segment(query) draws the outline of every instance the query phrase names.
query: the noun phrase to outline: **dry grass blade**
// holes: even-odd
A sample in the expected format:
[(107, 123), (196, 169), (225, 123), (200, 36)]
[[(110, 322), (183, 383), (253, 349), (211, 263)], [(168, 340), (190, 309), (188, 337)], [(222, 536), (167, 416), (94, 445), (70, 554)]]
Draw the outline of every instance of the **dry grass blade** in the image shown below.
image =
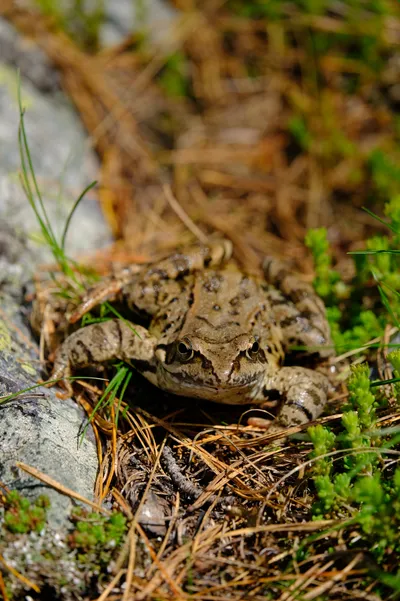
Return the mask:
[(112, 591), (116, 586), (121, 579), (124, 574), (126, 574), (126, 569), (122, 569), (118, 571), (118, 572), (107, 585), (106, 587), (101, 594), (95, 601), (106, 601)]
[[(146, 547), (150, 554), (152, 560), (158, 569), (162, 577), (168, 585), (173, 593), (175, 598), (181, 600), (187, 599), (187, 595), (179, 588), (174, 580), (170, 575), (168, 571), (168, 566), (159, 561), (157, 556), (152, 547), (148, 538), (143, 530), (138, 523), (135, 527), (146, 545)], [(137, 594), (136, 597), (138, 601), (144, 600), (146, 597), (145, 591), (141, 591), (143, 592)]]
[(50, 486), (62, 494), (66, 495), (89, 506), (96, 511), (108, 515), (111, 513), (109, 511), (72, 490), (62, 485), (52, 478), (39, 470), (31, 466), (25, 464), (21, 462), (16, 462), (16, 466), (35, 478), (41, 481)]
[(113, 425), (111, 437), (111, 446), (112, 444), (111, 453), (110, 468), (106, 482), (100, 498), (100, 502), (101, 504), (109, 492), (111, 484), (115, 471), (115, 466), (117, 454), (117, 431), (115, 421), (115, 414), (114, 407), (111, 407), (111, 422)]
[(128, 535), (129, 547), (129, 554), (127, 570), (126, 574), (127, 574), (125, 582), (125, 589), (121, 601), (127, 601), (130, 597), (131, 588), (134, 575), (134, 570), (136, 550), (136, 543), (137, 539), (135, 531), (135, 522), (133, 522), (130, 527)]
[(2, 573), (0, 571), (0, 594), (2, 595), (3, 599), (3, 601), (9, 601), (9, 597), (6, 590), (5, 584)]
[(166, 198), (169, 204), (173, 210), (186, 226), (202, 244), (207, 244), (207, 237), (194, 223), (189, 217), (179, 204), (175, 197), (173, 195), (170, 186), (164, 184), (163, 189)]
[(171, 537), (171, 533), (174, 531), (179, 511), (180, 500), (180, 496), (178, 491), (176, 498), (174, 509), (169, 524), (168, 528), (166, 532), (163, 540), (158, 550), (156, 559), (158, 560), (153, 562), (148, 571), (147, 575), (148, 579), (152, 573), (156, 570), (158, 563), (162, 557)]
[(302, 589), (304, 590), (311, 582), (319, 576), (330, 567), (333, 565), (334, 561), (329, 561), (322, 566), (318, 563), (310, 567), (306, 572), (296, 579), (294, 583), (289, 586), (288, 590), (279, 597), (278, 601), (295, 601)]
[(275, 524), (237, 529), (239, 530), (226, 531), (218, 535), (218, 538), (227, 537), (235, 538), (239, 537), (252, 535), (257, 533), (274, 532), (311, 532), (326, 528), (335, 527), (345, 523), (344, 520), (317, 520), (313, 522), (294, 524)]
[(304, 594), (304, 601), (311, 601), (319, 597), (325, 593), (331, 588), (339, 581), (344, 579), (362, 559), (364, 554), (358, 553), (348, 564), (345, 568), (333, 575), (330, 581), (321, 584), (315, 587), (315, 589)]
[[(8, 571), (25, 585), (29, 588), (34, 590), (36, 593), (40, 593), (40, 589), (36, 584), (32, 582), (19, 572), (12, 566), (8, 564), (5, 560), (1, 554), (0, 556), (0, 562), (4, 567), (7, 571)], [(7, 597), (3, 595), (4, 599)]]

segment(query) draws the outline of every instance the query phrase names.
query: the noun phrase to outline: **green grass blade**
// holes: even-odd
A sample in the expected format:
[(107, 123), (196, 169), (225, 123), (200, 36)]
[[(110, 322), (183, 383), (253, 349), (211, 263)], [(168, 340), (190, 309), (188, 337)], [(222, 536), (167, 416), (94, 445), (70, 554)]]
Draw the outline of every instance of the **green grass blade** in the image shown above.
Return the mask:
[[(124, 366), (119, 368), (117, 372), (111, 380), (107, 386), (105, 390), (96, 404), (92, 412), (89, 417), (89, 423), (95, 415), (99, 410), (105, 403), (104, 402), (109, 394), (115, 397), (117, 392), (129, 369), (127, 366)], [(107, 404), (110, 403), (108, 399)]]
[(391, 378), (393, 379), (371, 381), (370, 386), (372, 387), (376, 387), (391, 384), (400, 382), (400, 378)]
[(120, 408), (127, 388), (131, 379), (133, 372), (129, 369), (124, 380), (120, 395), (119, 394), (119, 398), (118, 405), (116, 411), (115, 422), (116, 428), (118, 428), (118, 424)]
[(97, 183), (97, 181), (94, 181), (88, 185), (83, 191), (76, 201), (71, 211), (68, 216), (67, 220), (65, 224), (64, 229), (61, 240), (61, 248), (63, 252), (65, 249), (65, 245), (67, 233), (73, 216), (80, 203), (88, 191), (94, 187)]
[(25, 194), (26, 194), (28, 201), (32, 208), (35, 214), (37, 220), (40, 226), (42, 232), (45, 238), (47, 244), (52, 248), (53, 242), (47, 230), (44, 222), (38, 210), (37, 209), (27, 172), (27, 168), (24, 155), (22, 137), (20, 128), (18, 134), (18, 139), (20, 151), (21, 167), (22, 171), (20, 174), (21, 183)]
[(0, 396), (0, 406), (10, 402), (11, 401), (26, 393), (41, 387), (47, 387), (48, 384), (55, 384), (61, 381), (66, 380), (70, 381), (79, 380), (96, 380), (105, 381), (105, 378), (100, 377), (70, 376), (66, 378), (59, 378), (51, 380), (47, 380), (46, 382), (36, 384), (11, 394), (3, 396)]
[(399, 230), (396, 229), (393, 225), (381, 218), (373, 212), (365, 207), (362, 207), (363, 210), (373, 218), (384, 225), (394, 233), (398, 235), (400, 234)]
[(125, 322), (127, 326), (131, 329), (138, 338), (141, 339), (141, 338), (138, 332), (136, 331), (131, 322), (123, 317), (109, 302), (106, 302), (102, 305), (110, 312), (118, 318)]
[[(20, 142), (20, 152), (22, 149), (21, 158), (24, 154), (27, 161), (27, 166), (24, 160), (26, 179), (28, 179), (27, 173), (29, 173), (32, 178), (34, 188), (42, 213), (42, 220), (44, 223), (50, 239), (55, 243), (56, 239), (44, 205), (43, 200), (37, 181), (33, 165), (25, 128), (24, 119), (24, 110), (22, 106), (21, 85), (19, 74), (18, 75), (18, 103), (20, 115), (20, 134), (19, 138)], [(30, 185), (29, 188), (31, 190)]]
[(390, 301), (388, 297), (384, 291), (381, 285), (378, 285), (378, 290), (380, 294), (382, 302), (384, 305), (386, 309), (392, 318), (392, 319), (398, 328), (400, 328), (400, 324), (390, 304)]
[(367, 255), (388, 254), (400, 254), (400, 250), (394, 249), (383, 249), (381, 250), (366, 250), (354, 251), (350, 251), (346, 254), (351, 255)]

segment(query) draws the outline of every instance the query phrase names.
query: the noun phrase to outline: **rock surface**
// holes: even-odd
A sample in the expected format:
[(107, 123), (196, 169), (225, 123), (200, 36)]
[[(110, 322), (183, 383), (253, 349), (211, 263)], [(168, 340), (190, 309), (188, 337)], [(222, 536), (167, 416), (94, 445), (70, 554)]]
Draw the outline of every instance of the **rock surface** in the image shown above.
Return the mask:
[[(2, 28), (8, 31), (10, 44), (18, 43), (18, 35), (0, 20), (0, 60), (7, 59), (9, 64), (0, 63), (0, 396), (8, 395), (34, 385), (42, 375), (40, 367), (38, 346), (30, 330), (24, 304), (24, 292), (38, 264), (52, 259), (49, 249), (42, 243), (38, 243), (41, 237), (40, 228), (22, 189), (18, 176), (20, 162), (17, 137), (19, 116), (16, 90), (17, 72), (10, 64), (18, 67), (18, 53), (6, 52), (1, 44), (4, 39), (1, 35)], [(63, 527), (72, 504), (69, 498), (44, 485), (16, 467), (16, 461), (25, 463), (49, 475), (58, 482), (91, 499), (98, 466), (96, 447), (93, 432), (90, 427), (81, 441), (81, 429), (87, 417), (73, 400), (61, 400), (56, 397), (56, 390), (40, 387), (0, 406), (0, 482), (32, 499), (44, 491), (51, 498), (50, 523), (53, 527)], [(90, 150), (84, 131), (76, 114), (60, 92), (44, 92), (22, 76), (22, 96), (26, 111), (26, 129), (35, 171), (53, 228), (60, 233), (74, 201), (86, 185), (95, 178), (97, 165), (96, 157)], [(110, 242), (111, 236), (93, 194), (89, 194), (79, 207), (73, 219), (68, 237), (68, 251), (70, 255), (96, 249)]]
[(29, 80), (37, 89), (43, 92), (54, 92), (60, 89), (60, 79), (59, 74), (55, 71), (46, 55), (35, 43), (20, 36), (13, 26), (3, 19), (0, 19), (0, 55), (1, 63), (19, 69), (22, 76)]

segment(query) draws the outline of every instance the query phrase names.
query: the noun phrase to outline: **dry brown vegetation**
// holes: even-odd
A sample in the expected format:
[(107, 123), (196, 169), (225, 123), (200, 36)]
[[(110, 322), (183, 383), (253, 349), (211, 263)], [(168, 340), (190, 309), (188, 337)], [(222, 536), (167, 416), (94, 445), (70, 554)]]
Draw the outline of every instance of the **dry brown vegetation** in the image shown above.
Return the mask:
[[(311, 260), (303, 242), (308, 227), (326, 226), (342, 273), (350, 269), (346, 251), (360, 246), (370, 233), (381, 227), (359, 209), (379, 205), (383, 194), (369, 163), (372, 151), (378, 148), (398, 159), (398, 132), (400, 13), (396, 2), (390, 3), (390, 13), (379, 17), (364, 4), (365, 19), (350, 21), (348, 3), (334, 3), (330, 13), (308, 14), (289, 1), (282, 20), (246, 19), (229, 10), (226, 2), (174, 2), (183, 13), (169, 47), (153, 49), (134, 36), (117, 47), (90, 55), (79, 49), (52, 21), (19, 7), (16, 1), (2, 0), (0, 12), (28, 36), (32, 36), (61, 71), (63, 86), (77, 107), (101, 160), (99, 202), (119, 242), (99, 262), (143, 261), (198, 238), (203, 241), (216, 232), (233, 240), (237, 261), (254, 272), (262, 255), (271, 253), (288, 259), (311, 280)], [(378, 599), (373, 578), (365, 579), (374, 561), (365, 548), (347, 548), (356, 533), (342, 529), (343, 517), (312, 522), (310, 508), (315, 498), (307, 467), (311, 445), (302, 436), (276, 446), (274, 437), (248, 425), (242, 410), (172, 399), (140, 379), (135, 386), (135, 396), (115, 427), (116, 403), (94, 418), (101, 467), (96, 492), (99, 502), (109, 496), (132, 520), (128, 538), (114, 566), (115, 579), (97, 601), (197, 599), (202, 601), (243, 600)], [(172, 54), (183, 56), (178, 83), (186, 88), (184, 95), (172, 95), (166, 78)], [(83, 382), (77, 388), (77, 399), (90, 414), (100, 394), (96, 388)], [(331, 416), (319, 421), (335, 425), (346, 390), (339, 389), (328, 409)], [(375, 36), (377, 64), (362, 54), (360, 39)], [(338, 38), (329, 51), (319, 53), (313, 46), (314, 34)], [(300, 134), (295, 124), (307, 123)]]

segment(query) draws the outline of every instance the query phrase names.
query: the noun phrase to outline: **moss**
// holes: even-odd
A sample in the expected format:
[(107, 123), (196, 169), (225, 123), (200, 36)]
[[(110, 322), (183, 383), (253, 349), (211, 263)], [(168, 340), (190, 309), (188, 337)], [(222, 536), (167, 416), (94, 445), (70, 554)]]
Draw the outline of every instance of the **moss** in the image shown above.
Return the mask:
[(3, 320), (0, 319), (0, 352), (6, 352), (11, 350), (12, 342), (11, 336), (8, 328), (6, 324)]
[[(38, 587), (49, 592), (54, 600), (71, 601), (84, 596), (97, 597), (100, 590), (98, 585), (104, 580), (109, 580), (108, 571), (126, 534), (127, 526), (126, 519), (121, 513), (114, 513), (106, 516), (77, 507), (71, 514), (71, 527), (69, 532), (64, 535), (53, 531), (47, 526), (46, 518), (49, 502), (47, 497), (41, 495), (33, 503), (13, 491), (4, 497), (0, 511), (0, 552), (6, 562), (12, 565)], [(26, 588), (22, 582), (6, 571), (4, 575), (11, 599), (25, 598)]]
[(49, 499), (45, 495), (40, 496), (32, 503), (25, 498), (21, 497), (17, 491), (12, 491), (5, 496), (4, 505), (5, 509), (4, 516), (4, 525), (10, 532), (17, 533), (25, 533), (33, 531), (39, 532), (45, 527), (47, 516), (47, 510), (49, 506)]

